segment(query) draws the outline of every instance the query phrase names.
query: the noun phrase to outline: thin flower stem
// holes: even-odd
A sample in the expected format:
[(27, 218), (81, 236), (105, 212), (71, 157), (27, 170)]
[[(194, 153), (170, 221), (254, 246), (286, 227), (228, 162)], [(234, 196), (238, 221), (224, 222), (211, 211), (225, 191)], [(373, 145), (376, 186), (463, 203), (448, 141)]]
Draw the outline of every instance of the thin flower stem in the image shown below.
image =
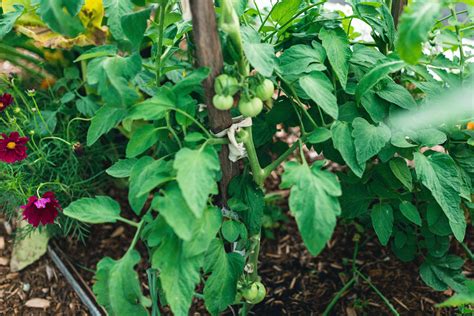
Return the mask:
[(53, 135), (53, 134), (49, 128), (49, 127), (46, 122), (39, 108), (35, 98), (34, 99), (34, 96), (31, 97), (35, 106), (36, 111), (37, 111), (40, 118), (40, 119), (44, 125), (47, 132), (51, 135)]
[(36, 191), (36, 193), (39, 199), (41, 197), (40, 192), (40, 191), (44, 186), (49, 185), (59, 186), (63, 192), (65, 192), (69, 197), (70, 195), (67, 189), (65, 189), (70, 187), (66, 185), (59, 182), (42, 182), (38, 187)]
[(179, 113), (193, 121), (206, 135), (208, 138), (212, 138), (213, 137), (209, 131), (198, 121), (192, 116), (186, 112), (180, 109), (176, 108), (172, 108), (169, 110), (172, 110), (178, 113)]
[(62, 142), (70, 146), (71, 146), (73, 145), (69, 142), (59, 137), (51, 136), (47, 137), (45, 137), (40, 139), (39, 145), (41, 146), (41, 143), (45, 140), (57, 140)]
[(69, 141), (70, 141), (70, 125), (75, 121), (91, 121), (92, 119), (83, 118), (79, 117), (75, 117), (68, 122), (66, 130), (66, 140)]

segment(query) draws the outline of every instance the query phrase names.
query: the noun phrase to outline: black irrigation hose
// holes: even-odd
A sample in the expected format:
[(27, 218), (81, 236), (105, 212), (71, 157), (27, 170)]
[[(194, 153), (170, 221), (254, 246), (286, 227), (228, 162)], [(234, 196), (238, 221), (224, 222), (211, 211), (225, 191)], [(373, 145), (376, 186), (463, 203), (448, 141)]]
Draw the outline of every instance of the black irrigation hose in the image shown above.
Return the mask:
[(54, 250), (53, 250), (51, 246), (48, 246), (48, 253), (50, 257), (60, 271), (77, 294), (82, 302), (89, 310), (92, 316), (100, 316), (105, 315), (101, 310), (97, 308), (97, 303), (93, 301), (90, 297), (84, 290), (71, 273)]

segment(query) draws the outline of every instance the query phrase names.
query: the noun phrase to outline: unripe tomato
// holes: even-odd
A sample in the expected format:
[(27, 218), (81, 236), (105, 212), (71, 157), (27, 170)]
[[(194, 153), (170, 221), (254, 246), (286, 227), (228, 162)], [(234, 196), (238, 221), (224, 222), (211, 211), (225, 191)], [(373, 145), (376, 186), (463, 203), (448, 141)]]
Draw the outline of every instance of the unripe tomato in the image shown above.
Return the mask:
[(245, 288), (242, 292), (243, 297), (245, 298), (248, 303), (253, 304), (257, 304), (261, 302), (262, 302), (266, 295), (266, 291), (265, 287), (262, 283), (257, 281), (257, 282), (252, 283), (250, 287)]
[(232, 108), (234, 101), (232, 96), (227, 95), (222, 95), (216, 94), (213, 98), (213, 106), (219, 110), (228, 110)]
[(233, 77), (229, 76), (225, 74), (221, 74), (223, 75), (220, 75), (216, 78), (214, 83), (214, 87), (216, 94), (221, 95), (229, 95), (231, 96), (235, 94), (239, 89), (239, 87), (237, 79)]
[(255, 92), (256, 96), (262, 100), (262, 101), (266, 101), (272, 98), (274, 91), (274, 87), (273, 82), (268, 79), (264, 79), (264, 81), (256, 87)]
[(474, 130), (474, 121), (471, 121), (467, 123), (467, 130)]
[(243, 99), (240, 100), (238, 106), (239, 110), (243, 116), (250, 117), (254, 117), (256, 116), (262, 111), (263, 107), (263, 103), (261, 99), (257, 98), (253, 98), (249, 100)]

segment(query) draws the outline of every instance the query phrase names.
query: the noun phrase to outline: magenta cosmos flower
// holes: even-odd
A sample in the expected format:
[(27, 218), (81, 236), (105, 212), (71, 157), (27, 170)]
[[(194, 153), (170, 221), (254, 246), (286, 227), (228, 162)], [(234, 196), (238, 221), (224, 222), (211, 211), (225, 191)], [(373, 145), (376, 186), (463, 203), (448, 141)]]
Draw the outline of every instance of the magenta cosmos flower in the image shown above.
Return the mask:
[(58, 201), (57, 201), (53, 192), (46, 192), (40, 199), (36, 196), (31, 196), (28, 200), (27, 204), (20, 207), (23, 209), (23, 218), (29, 222), (33, 227), (38, 227), (41, 223), (44, 227), (44, 225), (49, 224), (53, 224), (55, 219), (58, 215), (59, 211), (61, 207)]
[(5, 109), (13, 103), (13, 98), (10, 94), (6, 93), (2, 94), (4, 95), (0, 95), (0, 112), (4, 111)]
[(0, 161), (8, 163), (12, 163), (23, 160), (27, 158), (27, 153), (26, 155), (27, 147), (24, 145), (29, 141), (28, 137), (20, 137), (19, 132), (13, 132), (8, 136), (2, 132), (2, 139), (0, 139)]

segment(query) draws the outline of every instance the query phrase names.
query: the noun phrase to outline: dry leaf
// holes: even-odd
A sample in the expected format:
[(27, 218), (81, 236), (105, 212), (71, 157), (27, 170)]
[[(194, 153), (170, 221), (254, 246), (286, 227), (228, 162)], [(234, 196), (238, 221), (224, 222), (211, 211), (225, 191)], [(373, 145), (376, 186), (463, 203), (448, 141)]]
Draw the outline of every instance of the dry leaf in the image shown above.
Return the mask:
[(25, 304), (25, 306), (33, 308), (40, 308), (45, 309), (49, 307), (50, 305), (50, 301), (40, 298), (35, 298), (28, 300)]

